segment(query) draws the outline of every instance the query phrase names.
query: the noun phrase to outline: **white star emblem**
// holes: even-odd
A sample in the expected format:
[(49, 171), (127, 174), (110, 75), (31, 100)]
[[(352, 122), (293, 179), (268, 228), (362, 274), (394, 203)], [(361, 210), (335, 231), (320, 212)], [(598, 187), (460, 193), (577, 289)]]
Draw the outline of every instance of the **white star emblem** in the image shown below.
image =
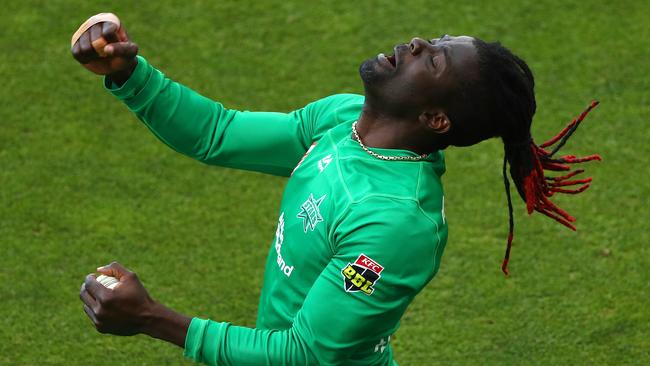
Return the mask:
[(313, 231), (317, 224), (323, 221), (323, 218), (320, 212), (319, 206), (323, 201), (326, 197), (326, 194), (316, 200), (314, 197), (312, 192), (309, 197), (301, 206), (301, 210), (297, 217), (303, 219), (304, 232), (306, 233), (308, 228)]

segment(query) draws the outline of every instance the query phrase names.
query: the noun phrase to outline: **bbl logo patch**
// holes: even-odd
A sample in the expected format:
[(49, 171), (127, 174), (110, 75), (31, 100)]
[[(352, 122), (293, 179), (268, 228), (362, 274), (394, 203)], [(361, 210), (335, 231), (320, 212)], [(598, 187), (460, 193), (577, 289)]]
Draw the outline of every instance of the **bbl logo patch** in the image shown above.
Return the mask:
[(348, 263), (346, 267), (341, 270), (344, 280), (344, 288), (346, 292), (354, 292), (361, 291), (367, 295), (371, 295), (374, 291), (373, 285), (379, 280), (381, 276), (380, 274), (384, 268), (372, 259), (363, 254), (361, 254), (354, 263)]

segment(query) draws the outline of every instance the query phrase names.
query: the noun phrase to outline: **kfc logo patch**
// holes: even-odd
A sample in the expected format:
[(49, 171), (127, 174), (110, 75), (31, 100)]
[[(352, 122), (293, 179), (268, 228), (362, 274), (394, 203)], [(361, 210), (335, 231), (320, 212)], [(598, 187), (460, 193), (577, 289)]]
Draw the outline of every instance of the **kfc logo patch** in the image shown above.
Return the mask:
[(374, 284), (380, 279), (381, 275), (380, 275), (384, 268), (375, 261), (363, 254), (361, 254), (354, 263), (348, 263), (346, 267), (341, 270), (344, 280), (344, 288), (346, 292), (354, 292), (361, 291), (367, 295), (371, 295), (374, 291)]

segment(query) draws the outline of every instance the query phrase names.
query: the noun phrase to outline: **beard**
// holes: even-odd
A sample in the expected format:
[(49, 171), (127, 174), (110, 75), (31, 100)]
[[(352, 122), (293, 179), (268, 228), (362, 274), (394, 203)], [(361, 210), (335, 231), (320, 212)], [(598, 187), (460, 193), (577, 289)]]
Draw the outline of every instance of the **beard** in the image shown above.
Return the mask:
[(413, 98), (409, 96), (405, 99), (403, 90), (396, 93), (393, 80), (395, 76), (394, 72), (389, 72), (379, 64), (379, 60), (375, 57), (363, 61), (359, 68), (359, 73), (364, 85), (365, 95), (365, 103), (370, 106), (374, 112), (384, 115), (399, 118), (410, 115), (413, 109), (410, 102)]
[(359, 73), (362, 80), (365, 88), (368, 93), (371, 90), (375, 89), (381, 85), (390, 76), (386, 73), (378, 72), (379, 66), (379, 62), (376, 57), (365, 60), (360, 66), (359, 69)]
[(391, 69), (381, 64), (378, 58), (374, 57), (363, 61), (359, 68), (359, 73), (364, 85), (365, 95), (365, 103), (371, 108), (374, 113), (392, 117), (398, 119), (413, 119), (418, 117), (419, 113), (431, 104), (431, 100), (432, 90), (427, 90), (426, 86), (411, 77), (401, 69), (394, 67)]

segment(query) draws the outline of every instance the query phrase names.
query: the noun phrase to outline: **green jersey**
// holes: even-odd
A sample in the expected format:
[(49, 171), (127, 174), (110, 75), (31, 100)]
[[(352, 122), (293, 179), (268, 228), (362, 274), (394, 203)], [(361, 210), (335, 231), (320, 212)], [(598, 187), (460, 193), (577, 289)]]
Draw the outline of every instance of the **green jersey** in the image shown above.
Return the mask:
[[(359, 117), (364, 101), (363, 96), (347, 94), (330, 96), (288, 113), (235, 111), (224, 107), (167, 78), (139, 56), (137, 67), (128, 81), (118, 89), (106, 79), (106, 87), (127, 105), (156, 136), (175, 150), (205, 163), (290, 177), (279, 209), (277, 227), (267, 259), (256, 328), (248, 328), (194, 317), (186, 334), (185, 355), (197, 361), (215, 365), (390, 365), (394, 363), (390, 339), (408, 305), (437, 272), (447, 237), (441, 176), (445, 171), (443, 152), (434, 152), (421, 161), (385, 161), (369, 155), (352, 136), (352, 123)], [(409, 150), (371, 149), (380, 154), (391, 156), (418, 156)]]

